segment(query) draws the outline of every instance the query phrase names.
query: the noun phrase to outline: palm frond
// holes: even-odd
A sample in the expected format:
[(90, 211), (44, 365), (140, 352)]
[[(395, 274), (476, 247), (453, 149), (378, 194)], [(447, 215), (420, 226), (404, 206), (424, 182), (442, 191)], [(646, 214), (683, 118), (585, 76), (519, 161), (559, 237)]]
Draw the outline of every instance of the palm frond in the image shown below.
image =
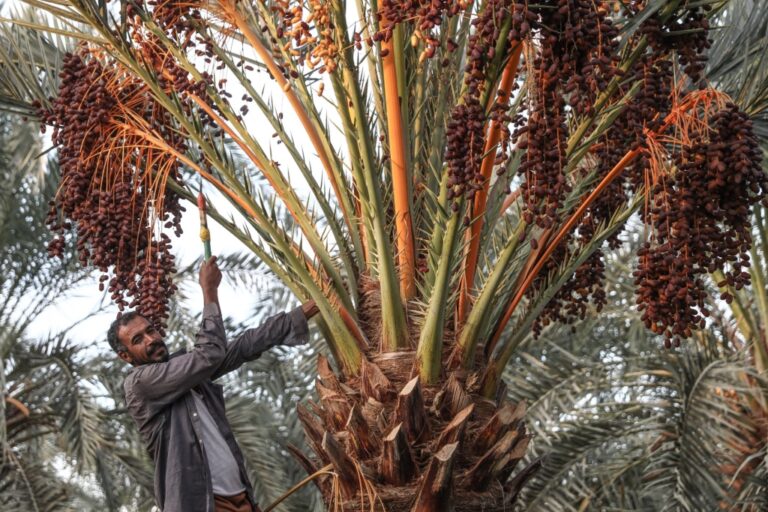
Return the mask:
[[(78, 22), (74, 20), (66, 21), (46, 18), (42, 12), (26, 6), (14, 14), (19, 23), (9, 23), (7, 19), (0, 19), (0, 82), (0, 109), (13, 113), (33, 116), (37, 112), (32, 102), (39, 101), (44, 105), (48, 105), (48, 99), (56, 96), (59, 84), (59, 71), (64, 53), (73, 49), (78, 40), (88, 36), (85, 32), (71, 29), (69, 24)], [(50, 27), (48, 32), (36, 30), (41, 27)]]

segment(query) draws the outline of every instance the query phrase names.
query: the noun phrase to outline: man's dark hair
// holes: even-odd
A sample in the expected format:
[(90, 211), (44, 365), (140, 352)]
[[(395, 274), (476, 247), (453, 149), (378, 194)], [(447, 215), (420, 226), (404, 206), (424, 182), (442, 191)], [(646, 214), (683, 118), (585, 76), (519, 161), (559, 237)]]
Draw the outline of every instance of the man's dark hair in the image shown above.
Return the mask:
[(121, 315), (115, 320), (113, 321), (108, 330), (107, 339), (112, 349), (117, 353), (125, 351), (125, 348), (118, 338), (118, 332), (119, 328), (128, 324), (133, 319), (137, 317), (144, 317), (136, 311), (131, 311)]

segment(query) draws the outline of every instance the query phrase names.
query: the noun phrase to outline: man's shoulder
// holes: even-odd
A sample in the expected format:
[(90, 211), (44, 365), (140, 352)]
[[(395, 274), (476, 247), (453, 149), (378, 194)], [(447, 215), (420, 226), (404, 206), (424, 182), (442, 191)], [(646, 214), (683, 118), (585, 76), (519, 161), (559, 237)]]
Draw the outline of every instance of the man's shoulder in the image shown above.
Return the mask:
[[(156, 364), (164, 364), (162, 363), (152, 363), (134, 367), (131, 367), (129, 372), (124, 379), (123, 386), (125, 392), (127, 393), (134, 388), (137, 380), (147, 371), (151, 371)], [(186, 353), (186, 349), (181, 349), (169, 355), (169, 360), (173, 359)]]
[(136, 371), (141, 367), (131, 367), (129, 371), (126, 375), (123, 381), (123, 389), (127, 395), (132, 389), (135, 383), (136, 375)]
[(143, 371), (141, 367), (133, 367), (126, 376), (123, 382), (123, 389), (127, 405), (131, 408), (137, 406), (137, 400), (141, 392), (137, 393), (137, 383), (140, 376)]

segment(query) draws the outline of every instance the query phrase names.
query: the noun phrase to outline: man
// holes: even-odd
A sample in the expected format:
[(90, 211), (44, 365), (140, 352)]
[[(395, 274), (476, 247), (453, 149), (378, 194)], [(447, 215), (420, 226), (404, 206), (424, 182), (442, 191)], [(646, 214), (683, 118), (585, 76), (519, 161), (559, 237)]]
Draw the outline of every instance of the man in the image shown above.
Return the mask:
[(290, 312), (276, 315), (257, 328), (248, 330), (228, 345), (218, 304), (218, 287), (221, 281), (221, 273), (214, 258), (202, 264), (199, 277), (204, 299), (203, 319), (194, 347), (190, 352), (181, 351), (170, 356), (162, 337), (148, 320), (134, 312), (124, 314), (110, 326), (108, 340), (119, 357), (134, 366), (124, 383), (128, 411), (136, 423), (155, 465), (154, 490), (159, 507), (165, 512), (256, 512), (260, 511), (244, 468), (243, 456), (233, 436), (227, 419), (221, 385), (211, 382), (219, 377), (238, 368), (245, 362), (258, 358), (262, 352), (276, 345), (294, 346), (308, 342), (307, 320), (317, 313), (317, 306), (311, 301)]

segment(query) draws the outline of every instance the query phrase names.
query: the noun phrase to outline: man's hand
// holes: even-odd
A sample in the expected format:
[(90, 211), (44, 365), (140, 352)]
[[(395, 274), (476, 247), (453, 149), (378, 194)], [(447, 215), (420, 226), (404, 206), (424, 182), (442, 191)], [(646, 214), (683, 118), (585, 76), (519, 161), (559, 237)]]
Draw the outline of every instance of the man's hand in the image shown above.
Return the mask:
[(216, 256), (212, 256), (211, 258), (203, 263), (200, 270), (199, 279), (203, 294), (204, 304), (205, 305), (212, 302), (218, 304), (218, 288), (222, 278), (222, 274), (216, 262), (217, 258)]
[(320, 311), (314, 300), (311, 299), (305, 303), (301, 307), (306, 319), (310, 319)]

